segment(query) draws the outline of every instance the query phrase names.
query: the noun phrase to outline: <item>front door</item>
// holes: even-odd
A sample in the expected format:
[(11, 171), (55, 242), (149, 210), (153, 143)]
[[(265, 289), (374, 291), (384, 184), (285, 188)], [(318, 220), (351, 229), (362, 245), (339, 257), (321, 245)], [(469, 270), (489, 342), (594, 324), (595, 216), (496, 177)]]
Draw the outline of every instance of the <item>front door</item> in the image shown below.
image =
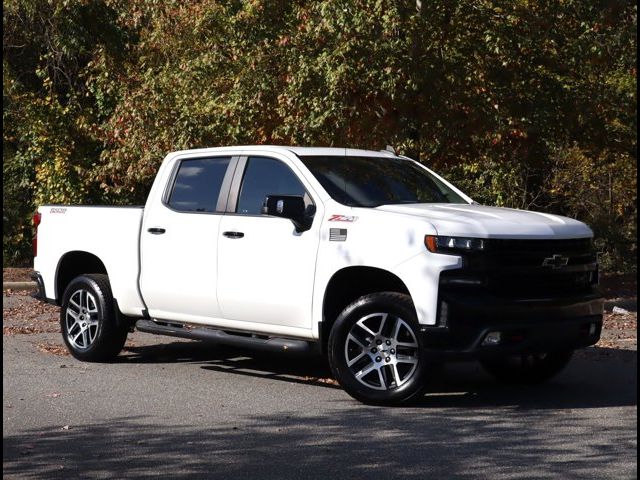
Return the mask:
[(229, 199), (229, 212), (221, 219), (218, 249), (218, 266), (219, 280), (217, 288), (221, 311), (225, 319), (307, 329), (311, 328), (312, 297), (316, 258), (319, 241), (319, 214), (309, 230), (298, 234), (291, 220), (263, 215), (262, 208), (265, 197), (269, 195), (303, 195), (308, 206), (312, 205), (313, 201), (303, 183), (294, 172), (283, 160), (256, 156), (240, 162), (234, 183), (239, 182), (238, 195)]

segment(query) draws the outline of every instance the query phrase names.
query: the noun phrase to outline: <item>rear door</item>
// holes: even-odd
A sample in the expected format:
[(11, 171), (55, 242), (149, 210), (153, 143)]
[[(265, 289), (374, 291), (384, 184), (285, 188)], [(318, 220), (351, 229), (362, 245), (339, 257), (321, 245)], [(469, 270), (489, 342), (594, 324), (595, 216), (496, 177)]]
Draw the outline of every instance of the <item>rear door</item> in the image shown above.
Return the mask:
[(266, 195), (303, 195), (308, 206), (321, 207), (314, 200), (309, 187), (284, 157), (279, 157), (274, 154), (241, 158), (232, 184), (227, 213), (221, 220), (218, 248), (218, 265), (219, 279), (217, 288), (220, 307), (224, 318), (239, 321), (299, 328), (307, 330), (311, 328), (312, 297), (316, 258), (319, 241), (319, 227), (322, 211), (316, 212), (311, 229), (299, 234), (290, 220), (261, 214), (263, 203)]
[(208, 156), (206, 157), (177, 159), (161, 201), (146, 212), (141, 235), (141, 272), (140, 287), (151, 317), (159, 319), (189, 321), (197, 323), (210, 323), (212, 319), (220, 318), (220, 309), (216, 296), (217, 274), (217, 248), (220, 224), (226, 205), (229, 188), (238, 157), (226, 156)]

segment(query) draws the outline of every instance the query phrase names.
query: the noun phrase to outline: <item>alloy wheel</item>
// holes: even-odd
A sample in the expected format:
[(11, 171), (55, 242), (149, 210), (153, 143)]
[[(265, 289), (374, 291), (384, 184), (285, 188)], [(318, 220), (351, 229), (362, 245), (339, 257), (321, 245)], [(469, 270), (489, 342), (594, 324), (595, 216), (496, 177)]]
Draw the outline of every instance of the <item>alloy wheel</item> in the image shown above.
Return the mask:
[(415, 335), (409, 324), (401, 318), (388, 313), (379, 312), (367, 315), (356, 322), (350, 330), (345, 342), (344, 349), (346, 364), (355, 378), (364, 385), (375, 390), (389, 390), (399, 388), (410, 380), (418, 366), (418, 350), (419, 346)]
[(99, 314), (96, 299), (90, 292), (84, 289), (78, 289), (69, 298), (68, 305), (65, 312), (65, 316), (67, 339), (72, 346), (80, 350), (85, 350), (90, 347), (97, 337), (99, 326)]

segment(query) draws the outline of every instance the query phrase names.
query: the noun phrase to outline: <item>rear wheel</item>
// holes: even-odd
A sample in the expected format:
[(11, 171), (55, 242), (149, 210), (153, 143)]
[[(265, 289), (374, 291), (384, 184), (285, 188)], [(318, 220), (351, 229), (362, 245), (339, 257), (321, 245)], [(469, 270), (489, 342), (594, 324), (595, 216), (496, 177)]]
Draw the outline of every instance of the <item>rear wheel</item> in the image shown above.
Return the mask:
[(116, 357), (122, 349), (127, 337), (128, 329), (126, 325), (118, 325), (109, 281), (107, 276), (102, 274), (91, 274), (75, 278), (68, 286), (64, 292), (60, 315), (61, 328), (64, 341), (71, 354), (78, 359), (86, 361), (108, 361)]
[(382, 292), (363, 296), (345, 308), (334, 324), (330, 334), (328, 347), (329, 361), (333, 374), (347, 392), (353, 397), (365, 403), (393, 405), (403, 403), (417, 396), (422, 389), (426, 367), (425, 360), (417, 329), (417, 321), (413, 305), (408, 295), (389, 292)]
[(526, 354), (507, 356), (481, 360), (481, 364), (485, 370), (501, 382), (509, 384), (537, 384), (545, 382), (560, 372), (567, 365), (571, 358), (573, 350), (566, 351)]

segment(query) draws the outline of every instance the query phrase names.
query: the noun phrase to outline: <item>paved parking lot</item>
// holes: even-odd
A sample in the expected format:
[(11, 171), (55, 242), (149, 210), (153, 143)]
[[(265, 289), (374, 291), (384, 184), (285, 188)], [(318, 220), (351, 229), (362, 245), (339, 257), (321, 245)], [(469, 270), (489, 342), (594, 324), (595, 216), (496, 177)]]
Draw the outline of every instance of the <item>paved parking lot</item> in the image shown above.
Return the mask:
[[(578, 353), (566, 371), (544, 387), (500, 387), (474, 363), (449, 364), (435, 371), (428, 391), (417, 405), (406, 408), (377, 408), (358, 404), (327, 379), (329, 373), (321, 359), (262, 354), (136, 333), (118, 361), (110, 364), (81, 363), (62, 353), (53, 310), (47, 308), (25, 320), (12, 323), (29, 297), (4, 298), (3, 373), (3, 473), (5, 478), (219, 478), (275, 479), (290, 478), (492, 478), (501, 479), (560, 478), (626, 479), (637, 478), (637, 356), (635, 342), (608, 347), (593, 347)], [(23, 332), (10, 328), (17, 324), (40, 326)]]

